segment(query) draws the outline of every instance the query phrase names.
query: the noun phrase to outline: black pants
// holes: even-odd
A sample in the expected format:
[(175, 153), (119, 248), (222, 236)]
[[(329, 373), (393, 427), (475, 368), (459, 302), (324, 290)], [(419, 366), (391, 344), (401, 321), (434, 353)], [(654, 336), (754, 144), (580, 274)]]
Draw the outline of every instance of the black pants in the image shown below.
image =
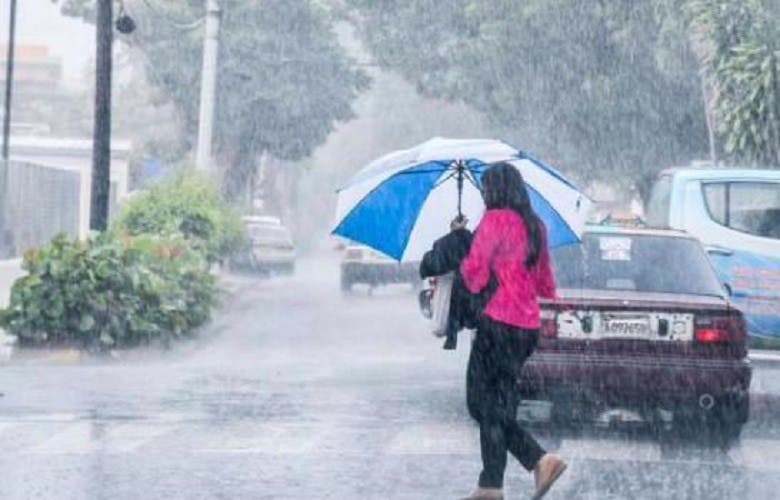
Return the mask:
[(534, 330), (524, 330), (483, 317), (472, 345), (467, 374), (467, 401), (469, 412), (480, 425), (480, 440), (483, 469), (479, 479), (479, 487), (502, 488), (508, 450), (528, 471), (532, 471), (545, 452), (532, 436), (517, 423), (516, 416), (519, 400), (517, 380), (525, 361), (532, 353), (538, 340), (538, 332)]

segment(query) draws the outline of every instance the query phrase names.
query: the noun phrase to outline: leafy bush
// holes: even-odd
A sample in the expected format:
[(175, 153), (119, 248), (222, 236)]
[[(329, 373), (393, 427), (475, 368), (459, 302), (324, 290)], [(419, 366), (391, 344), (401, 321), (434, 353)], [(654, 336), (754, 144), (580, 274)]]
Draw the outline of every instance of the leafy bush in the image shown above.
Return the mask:
[(181, 234), (193, 249), (203, 252), (209, 262), (214, 261), (238, 249), (243, 242), (243, 226), (240, 217), (228, 204), (223, 201), (218, 191), (208, 177), (189, 172), (178, 174), (171, 178), (164, 180), (137, 194), (127, 202), (116, 219), (113, 228), (117, 232), (131, 235), (154, 234), (167, 236)]
[(205, 264), (203, 256), (191, 248), (182, 236), (173, 237), (149, 235), (120, 238), (109, 232), (83, 244), (58, 235), (47, 247), (26, 252), (23, 265), (28, 274), (17, 281), (12, 288), (9, 308), (0, 311), (0, 326), (19, 337), (21, 344), (75, 342), (91, 348), (127, 347), (157, 339), (165, 340), (185, 335), (208, 320), (216, 297), (215, 278), (204, 271)]

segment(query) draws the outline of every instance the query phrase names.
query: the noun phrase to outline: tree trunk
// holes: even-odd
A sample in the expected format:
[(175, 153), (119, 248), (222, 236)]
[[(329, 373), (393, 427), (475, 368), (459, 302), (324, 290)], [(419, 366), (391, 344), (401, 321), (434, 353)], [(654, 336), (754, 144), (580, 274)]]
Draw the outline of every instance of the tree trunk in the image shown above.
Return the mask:
[(710, 91), (705, 74), (702, 71), (701, 78), (701, 89), (708, 135), (710, 161), (717, 166), (719, 160), (718, 159), (716, 141), (715, 118), (715, 101), (714, 97), (710, 95)]
[(230, 150), (225, 156), (227, 160), (222, 181), (222, 190), (223, 194), (228, 201), (236, 205), (246, 209), (251, 202), (251, 197), (249, 193), (252, 185), (252, 178), (253, 172), (256, 167), (256, 152), (250, 141), (240, 139)]
[(278, 186), (279, 182), (279, 178), (281, 173), (280, 162), (274, 158), (268, 158), (264, 163), (262, 178), (260, 182), (264, 206), (264, 211), (268, 213), (280, 216), (282, 215), (281, 206), (282, 204), (280, 199)]

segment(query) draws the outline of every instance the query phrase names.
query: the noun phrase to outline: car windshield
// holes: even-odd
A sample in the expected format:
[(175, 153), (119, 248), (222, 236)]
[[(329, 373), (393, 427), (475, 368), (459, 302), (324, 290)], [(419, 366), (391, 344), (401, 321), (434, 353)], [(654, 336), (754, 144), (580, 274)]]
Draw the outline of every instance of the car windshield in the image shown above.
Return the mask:
[(562, 288), (604, 290), (626, 290), (643, 292), (706, 295), (723, 295), (723, 290), (701, 246), (694, 239), (652, 235), (586, 233), (581, 244), (553, 249), (551, 253), (557, 284)]

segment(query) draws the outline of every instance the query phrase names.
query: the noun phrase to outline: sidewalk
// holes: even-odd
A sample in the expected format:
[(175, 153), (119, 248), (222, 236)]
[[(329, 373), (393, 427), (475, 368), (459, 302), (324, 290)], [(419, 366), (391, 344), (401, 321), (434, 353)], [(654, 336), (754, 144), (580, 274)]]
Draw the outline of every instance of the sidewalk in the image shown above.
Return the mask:
[[(16, 279), (22, 275), (21, 262), (20, 258), (12, 260), (0, 260), (0, 307), (5, 307), (8, 303), (11, 287)], [(14, 338), (6, 335), (4, 331), (0, 328), (0, 360), (8, 358), (11, 354), (13, 350), (12, 346)]]
[[(91, 359), (89, 354), (73, 348), (48, 348), (19, 350), (14, 347), (15, 338), (6, 334), (0, 328), (0, 365), (11, 360), (16, 363), (65, 364), (72, 364)], [(256, 283), (256, 278), (231, 272), (223, 269), (218, 269), (214, 271), (216, 277), (220, 295), (225, 302), (229, 303), (241, 298), (243, 291)], [(0, 261), (0, 307), (6, 307), (9, 296), (10, 289), (14, 281), (23, 274), (20, 260)], [(128, 353), (122, 353), (120, 357), (125, 358)], [(214, 311), (216, 317), (219, 311)]]
[(16, 259), (12, 260), (0, 260), (0, 307), (6, 306), (10, 293), (10, 289), (16, 279), (22, 275), (21, 263), (21, 259)]

